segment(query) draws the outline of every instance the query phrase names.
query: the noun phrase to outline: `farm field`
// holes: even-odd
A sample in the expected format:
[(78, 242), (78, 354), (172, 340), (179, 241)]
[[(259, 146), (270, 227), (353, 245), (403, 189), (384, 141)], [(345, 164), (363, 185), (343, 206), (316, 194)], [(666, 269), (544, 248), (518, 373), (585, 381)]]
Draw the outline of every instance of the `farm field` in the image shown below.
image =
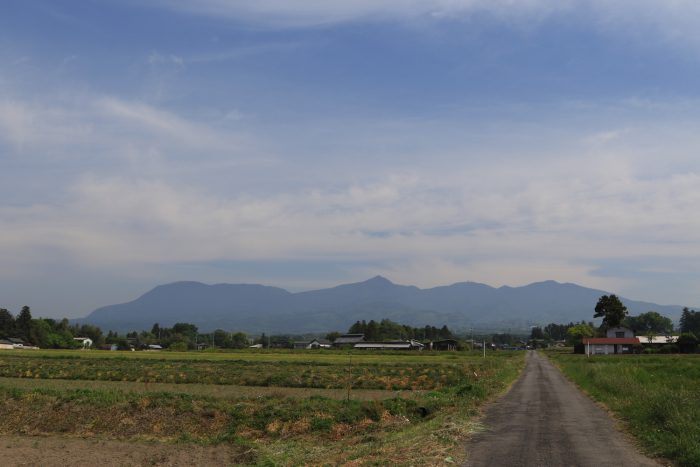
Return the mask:
[(461, 458), (460, 441), (471, 429), (471, 420), (480, 404), (504, 390), (515, 379), (523, 365), (522, 352), (491, 352), (485, 360), (478, 354), (450, 352), (396, 353), (287, 351), (212, 353), (49, 351), (0, 352), (0, 408), (3, 419), (0, 436), (34, 435), (55, 436), (137, 443), (179, 443), (224, 447), (237, 464), (291, 465), (318, 462), (368, 464), (434, 464)]
[(559, 352), (547, 352), (548, 356), (555, 362), (570, 379), (596, 400), (603, 403), (618, 416), (649, 453), (669, 459), (683, 466), (700, 466), (700, 385), (700, 355), (646, 355), (594, 356), (587, 358), (581, 355), (566, 354)]

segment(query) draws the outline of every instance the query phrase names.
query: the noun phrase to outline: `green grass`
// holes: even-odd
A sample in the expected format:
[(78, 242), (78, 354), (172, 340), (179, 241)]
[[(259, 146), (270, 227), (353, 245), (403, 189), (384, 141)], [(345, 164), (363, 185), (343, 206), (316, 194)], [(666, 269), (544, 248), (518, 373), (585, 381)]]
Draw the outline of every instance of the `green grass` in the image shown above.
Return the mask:
[(547, 352), (565, 374), (596, 400), (605, 404), (625, 422), (631, 433), (637, 437), (649, 453), (672, 460), (682, 466), (700, 466), (700, 355), (654, 355), (598, 356), (587, 358), (581, 355), (564, 354), (559, 352)]
[[(388, 353), (306, 352), (160, 353), (60, 352), (41, 351), (0, 354), (0, 373), (10, 375), (0, 379), (0, 413), (4, 414), (0, 433), (73, 436), (186, 443), (231, 444), (247, 455), (238, 463), (266, 465), (341, 464), (350, 462), (363, 465), (388, 464), (392, 465), (439, 464), (450, 458), (460, 461), (461, 441), (471, 429), (473, 417), (481, 403), (504, 390), (516, 377), (523, 365), (523, 354), (511, 352), (490, 353), (485, 361), (480, 355), (465, 353)], [(263, 380), (276, 385), (263, 388), (239, 385), (243, 379), (247, 383)], [(350, 390), (350, 401), (343, 397), (349, 387), (379, 386), (381, 390)], [(170, 383), (143, 382), (178, 374)], [(319, 378), (332, 386), (337, 388), (319, 389)], [(409, 388), (396, 391), (385, 388)]]

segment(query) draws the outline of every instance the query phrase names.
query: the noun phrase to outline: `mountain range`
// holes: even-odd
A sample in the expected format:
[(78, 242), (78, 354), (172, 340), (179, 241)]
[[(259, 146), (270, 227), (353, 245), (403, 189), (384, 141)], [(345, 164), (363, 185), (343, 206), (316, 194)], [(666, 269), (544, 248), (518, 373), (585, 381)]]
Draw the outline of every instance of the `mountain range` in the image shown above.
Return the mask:
[[(276, 287), (253, 284), (224, 284), (208, 285), (198, 282), (177, 282), (158, 286), (133, 301), (99, 308), (76, 322), (98, 325), (104, 330), (125, 331), (150, 329), (155, 322), (164, 327), (179, 322), (193, 323), (203, 331), (219, 329), (252, 333), (320, 333), (334, 330), (345, 331), (357, 320), (386, 319), (414, 326), (446, 324), (451, 330), (524, 330), (531, 326), (593, 319), (595, 305), (599, 297), (610, 292), (583, 287), (575, 284), (546, 281), (519, 287), (504, 286), (497, 288), (474, 282), (463, 282), (426, 289), (395, 284), (380, 275), (366, 281), (317, 290), (294, 293)], [(681, 312), (681, 306), (656, 304), (631, 300), (620, 297), (632, 316), (652, 309), (676, 321)]]

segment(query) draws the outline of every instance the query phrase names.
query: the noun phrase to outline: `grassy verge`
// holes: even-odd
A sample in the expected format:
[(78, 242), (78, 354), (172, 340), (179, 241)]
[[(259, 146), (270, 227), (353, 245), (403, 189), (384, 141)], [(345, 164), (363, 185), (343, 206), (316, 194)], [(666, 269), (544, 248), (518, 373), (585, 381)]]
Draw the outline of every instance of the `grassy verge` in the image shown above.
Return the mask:
[[(127, 386), (133, 382), (100, 382), (81, 380), (70, 381), (17, 378), (0, 379), (0, 411), (3, 415), (2, 434), (60, 435), (110, 439), (231, 445), (239, 456), (235, 461), (242, 464), (276, 465), (327, 464), (377, 465), (439, 464), (460, 461), (462, 440), (470, 430), (471, 419), (482, 402), (500, 392), (515, 379), (523, 365), (522, 353), (499, 353), (485, 359), (457, 353), (459, 364), (438, 355), (433, 359), (423, 359), (421, 364), (435, 366), (437, 378), (444, 368), (460, 367), (457, 378), (428, 391), (405, 391), (396, 396), (365, 400), (355, 397), (359, 391), (352, 391), (350, 401), (316, 394), (296, 394), (297, 388), (280, 387), (268, 392), (257, 392), (256, 388), (248, 388), (252, 392), (213, 396), (182, 392), (178, 388), (203, 386), (195, 383), (158, 386), (162, 391), (129, 390)], [(391, 371), (412, 366), (400, 362), (400, 356), (392, 355), (386, 364)], [(384, 374), (379, 356), (373, 362), (356, 365)], [(145, 372), (152, 368), (139, 359), (132, 359), (131, 365)], [(334, 369), (346, 374), (346, 365), (321, 363), (321, 367)], [(423, 373), (404, 373), (409, 381), (422, 378)], [(37, 354), (37, 365), (46, 364), (46, 357)], [(261, 368), (287, 371), (287, 366)], [(82, 383), (87, 389), (78, 389), (73, 385)], [(0, 366), (7, 364), (7, 358), (2, 358)], [(63, 358), (52, 359), (62, 365)]]
[(683, 466), (700, 466), (700, 355), (664, 355), (596, 356), (588, 358), (581, 355), (564, 354), (560, 352), (547, 353), (566, 375), (596, 400), (602, 402), (620, 417), (627, 425), (631, 433), (637, 437), (648, 452), (674, 461)]

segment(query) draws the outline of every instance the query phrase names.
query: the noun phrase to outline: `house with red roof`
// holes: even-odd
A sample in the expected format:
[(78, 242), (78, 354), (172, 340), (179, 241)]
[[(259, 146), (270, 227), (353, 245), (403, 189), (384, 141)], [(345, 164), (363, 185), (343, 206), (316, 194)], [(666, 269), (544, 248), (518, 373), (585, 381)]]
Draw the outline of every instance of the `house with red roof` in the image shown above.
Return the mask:
[(640, 346), (640, 340), (634, 336), (633, 331), (627, 328), (619, 327), (607, 329), (606, 337), (583, 338), (583, 342), (586, 355), (630, 354), (634, 352), (635, 346)]

